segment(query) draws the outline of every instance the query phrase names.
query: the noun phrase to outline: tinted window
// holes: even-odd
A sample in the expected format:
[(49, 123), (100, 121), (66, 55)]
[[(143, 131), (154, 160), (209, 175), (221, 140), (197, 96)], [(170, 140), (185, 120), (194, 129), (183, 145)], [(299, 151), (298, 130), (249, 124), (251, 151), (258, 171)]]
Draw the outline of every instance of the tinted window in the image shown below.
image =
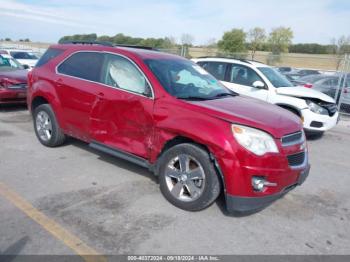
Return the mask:
[(227, 89), (216, 79), (198, 65), (190, 61), (181, 59), (146, 59), (145, 61), (148, 66), (168, 93), (180, 99), (198, 99), (202, 100), (209, 99), (214, 99), (227, 96), (233, 94)]
[(236, 84), (248, 86), (252, 87), (254, 82), (257, 81), (263, 81), (254, 70), (248, 67), (241, 65), (236, 64), (232, 64), (232, 68), (231, 68), (229, 81)]
[(105, 73), (103, 75), (103, 83), (115, 87), (129, 91), (149, 96), (151, 95), (151, 90), (145, 77), (135, 65), (127, 59), (123, 57), (117, 55), (107, 54), (106, 59)]
[(103, 61), (103, 54), (95, 52), (80, 52), (75, 54), (74, 54), (64, 61), (58, 68), (59, 73), (80, 78), (92, 81), (99, 82), (101, 81), (101, 72)]
[(273, 86), (277, 88), (282, 87), (290, 87), (294, 86), (287, 78), (275, 69), (270, 67), (260, 67), (258, 68), (271, 83)]
[(10, 53), (13, 58), (18, 59), (31, 59), (33, 60), (38, 59), (34, 54), (29, 52), (15, 51), (11, 51)]
[(227, 67), (227, 63), (215, 62), (206, 62), (202, 64), (199, 63), (202, 67), (216, 78), (223, 81), (225, 80), (225, 75)]
[(0, 71), (4, 70), (15, 69), (23, 69), (22, 65), (18, 63), (15, 59), (8, 57), (4, 57), (0, 55)]
[(43, 55), (39, 60), (36, 65), (36, 67), (39, 67), (47, 63), (54, 58), (61, 54), (64, 50), (52, 48), (49, 48)]

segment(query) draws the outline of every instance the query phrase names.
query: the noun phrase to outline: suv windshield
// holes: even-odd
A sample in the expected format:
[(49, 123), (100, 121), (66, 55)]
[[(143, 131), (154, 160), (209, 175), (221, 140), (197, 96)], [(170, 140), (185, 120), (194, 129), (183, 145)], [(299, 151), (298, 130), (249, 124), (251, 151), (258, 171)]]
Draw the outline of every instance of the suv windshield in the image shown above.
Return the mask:
[(33, 53), (20, 51), (13, 51), (9, 53), (11, 54), (11, 56), (16, 59), (27, 59), (34, 60), (38, 59)]
[(258, 68), (272, 84), (273, 86), (277, 88), (282, 87), (293, 87), (294, 85), (283, 75), (275, 69), (274, 68), (266, 67), (258, 67)]
[(180, 99), (199, 100), (206, 100), (220, 98), (222, 97), (236, 95), (225, 87), (217, 80), (202, 68), (196, 64), (188, 60), (172, 59), (146, 59), (145, 62), (157, 78), (168, 93)]
[(0, 55), (0, 71), (9, 70), (23, 69), (22, 65), (14, 59), (6, 57)]

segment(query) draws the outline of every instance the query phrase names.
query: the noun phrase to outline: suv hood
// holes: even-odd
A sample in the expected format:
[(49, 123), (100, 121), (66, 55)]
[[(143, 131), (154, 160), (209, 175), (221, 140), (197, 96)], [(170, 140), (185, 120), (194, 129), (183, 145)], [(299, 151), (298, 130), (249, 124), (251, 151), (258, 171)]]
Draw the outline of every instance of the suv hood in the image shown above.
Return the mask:
[(220, 118), (229, 122), (245, 125), (263, 130), (271, 134), (276, 138), (280, 138), (285, 135), (293, 133), (301, 130), (302, 126), (300, 118), (296, 116), (292, 113), (277, 106), (258, 100), (242, 96), (237, 96), (235, 97), (230, 97), (219, 99), (201, 101), (191, 102), (191, 103), (201, 107), (207, 109), (205, 113), (215, 117)]
[(18, 70), (12, 70), (0, 71), (0, 80), (4, 78), (8, 78), (9, 80), (13, 80), (20, 83), (26, 83), (27, 81), (27, 76), (28, 72), (29, 71), (20, 69)]
[(321, 100), (330, 103), (335, 103), (335, 100), (329, 96), (316, 90), (311, 89), (305, 87), (297, 86), (295, 87), (284, 87), (276, 88), (276, 92), (281, 95), (303, 98), (312, 98)]

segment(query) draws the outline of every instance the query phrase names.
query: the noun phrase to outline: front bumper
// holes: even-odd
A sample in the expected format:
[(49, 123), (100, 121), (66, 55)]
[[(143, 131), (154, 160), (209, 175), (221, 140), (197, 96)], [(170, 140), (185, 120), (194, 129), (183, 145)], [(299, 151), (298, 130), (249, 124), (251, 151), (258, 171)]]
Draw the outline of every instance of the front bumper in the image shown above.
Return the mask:
[(304, 121), (303, 125), (306, 130), (310, 131), (314, 131), (323, 132), (328, 130), (332, 128), (337, 124), (339, 116), (339, 112), (337, 112), (332, 116), (326, 115), (322, 115), (314, 113), (308, 109), (305, 109), (301, 111)]
[(20, 88), (22, 89), (1, 89), (0, 92), (0, 104), (12, 104), (16, 103), (25, 104), (26, 102), (27, 93), (27, 89)]
[(297, 182), (291, 185), (284, 188), (281, 192), (271, 195), (264, 196), (260, 197), (248, 197), (234, 196), (226, 193), (226, 208), (229, 213), (251, 213), (259, 211), (265, 208), (275, 201), (282, 197), (297, 186), (303, 184), (306, 179), (309, 173), (310, 169), (310, 164), (305, 169), (300, 172)]

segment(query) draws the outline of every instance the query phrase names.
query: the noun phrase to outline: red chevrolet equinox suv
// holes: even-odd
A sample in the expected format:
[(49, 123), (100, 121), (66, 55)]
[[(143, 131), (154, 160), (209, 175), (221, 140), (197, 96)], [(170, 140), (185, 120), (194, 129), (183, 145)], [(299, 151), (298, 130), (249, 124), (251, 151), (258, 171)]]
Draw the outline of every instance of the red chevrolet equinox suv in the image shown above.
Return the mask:
[(165, 198), (174, 205), (185, 210), (194, 211), (204, 209), (215, 201), (221, 192), (225, 195), (227, 209), (231, 212), (254, 212), (262, 209), (298, 185), (303, 183), (309, 172), (307, 147), (300, 119), (289, 112), (276, 106), (236, 94), (226, 88), (217, 80), (196, 64), (181, 57), (139, 47), (116, 46), (95, 42), (71, 42), (51, 46), (39, 61), (28, 77), (28, 105), (33, 117), (36, 136), (43, 145), (53, 147), (63, 144), (67, 135), (87, 142), (93, 148), (150, 169), (159, 179), (160, 189)]

